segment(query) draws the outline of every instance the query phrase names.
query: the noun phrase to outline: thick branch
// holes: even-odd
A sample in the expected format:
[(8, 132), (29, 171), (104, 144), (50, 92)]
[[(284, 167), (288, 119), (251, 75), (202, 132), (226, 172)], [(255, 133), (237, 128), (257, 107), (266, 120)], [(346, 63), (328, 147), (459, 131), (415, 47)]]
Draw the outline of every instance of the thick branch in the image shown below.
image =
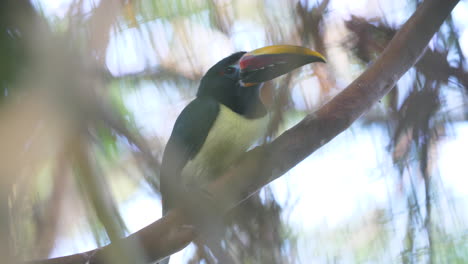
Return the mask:
[[(308, 116), (294, 127), (287, 131), (271, 143), (248, 152), (240, 163), (210, 186), (209, 190), (224, 208), (231, 208), (273, 180), (279, 177), (294, 166), (347, 128), (376, 102), (390, 91), (400, 77), (417, 62), (431, 38), (459, 0), (426, 0), (398, 32), (374, 64), (337, 96), (315, 113)], [(176, 252), (186, 246), (195, 236), (194, 232), (183, 228), (182, 224), (185, 220), (180, 210), (173, 210), (168, 215), (127, 238), (123, 241), (137, 241), (146, 253), (149, 260), (153, 261)], [(87, 260), (91, 263), (106, 263), (102, 257), (106, 251), (112, 251), (112, 245), (101, 249), (81, 254), (42, 261), (36, 263), (83, 263)]]

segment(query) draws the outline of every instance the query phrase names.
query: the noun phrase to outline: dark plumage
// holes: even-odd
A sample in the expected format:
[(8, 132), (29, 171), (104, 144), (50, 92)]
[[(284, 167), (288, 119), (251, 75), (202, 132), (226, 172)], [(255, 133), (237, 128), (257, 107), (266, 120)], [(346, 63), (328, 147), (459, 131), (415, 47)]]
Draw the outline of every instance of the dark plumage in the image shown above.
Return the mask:
[(195, 189), (199, 189), (218, 177), (250, 147), (266, 133), (268, 122), (268, 114), (260, 98), (260, 90), (263, 82), (277, 77), (305, 64), (316, 61), (325, 61), (321, 55), (306, 48), (282, 45), (266, 47), (249, 52), (237, 52), (225, 58), (210, 68), (201, 80), (197, 96), (181, 113), (176, 121), (171, 135), (165, 149), (161, 169), (161, 192), (163, 200), (163, 215), (171, 208), (190, 202), (187, 194)]

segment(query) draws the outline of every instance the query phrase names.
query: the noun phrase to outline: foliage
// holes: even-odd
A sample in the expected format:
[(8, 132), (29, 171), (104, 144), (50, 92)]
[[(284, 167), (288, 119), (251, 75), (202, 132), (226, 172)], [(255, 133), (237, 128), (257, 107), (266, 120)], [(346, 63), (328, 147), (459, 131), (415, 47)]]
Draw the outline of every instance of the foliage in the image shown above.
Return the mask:
[[(0, 3), (0, 91), (1, 145), (5, 147), (1, 162), (0, 253), (8, 264), (19, 255), (21, 260), (46, 258), (58, 251), (70, 253), (64, 249), (74, 243), (101, 246), (133, 232), (138, 228), (130, 228), (128, 206), (143, 196), (157, 204), (159, 197), (159, 160), (176, 116), (196, 92), (198, 81), (203, 72), (220, 58), (237, 50), (248, 50), (263, 45), (285, 43), (313, 47), (329, 59), (327, 66), (314, 66), (267, 84), (264, 90), (275, 104), (271, 110), (275, 117), (265, 141), (271, 140), (305, 114), (311, 112), (337, 93), (352, 79), (375, 60), (398, 29), (401, 23), (388, 23), (396, 14), (374, 11), (373, 5), (390, 10), (382, 1), (365, 1), (370, 7), (359, 16), (336, 9), (338, 0), (310, 1), (217, 1), (203, 0), (181, 1), (142, 0), (132, 1), (72, 1), (56, 10), (48, 8), (48, 1), (8, 1)], [(466, 197), (459, 198), (446, 187), (439, 166), (438, 151), (455, 126), (466, 125), (468, 74), (466, 67), (466, 52), (460, 43), (461, 33), (467, 27), (450, 16), (419, 62), (379, 104), (375, 106), (350, 129), (371, 131), (375, 125), (384, 131), (385, 145), (374, 146), (385, 150), (394, 167), (381, 176), (388, 180), (388, 203), (364, 209), (336, 225), (324, 223), (304, 230), (297, 225), (298, 219), (292, 219), (295, 202), (290, 200), (298, 186), (290, 186), (287, 192), (267, 187), (230, 212), (226, 218), (228, 226), (224, 239), (223, 250), (237, 263), (288, 263), (316, 261), (322, 263), (465, 263), (468, 258)], [(144, 255), (140, 248), (128, 248), (122, 244), (121, 250), (110, 255), (110, 263), (143, 263)], [(192, 246), (192, 254), (184, 257), (191, 263), (214, 262), (208, 248)], [(411, 6), (397, 7), (411, 13), (415, 9)], [(329, 177), (324, 170), (312, 177)], [(329, 151), (341, 151), (345, 144)], [(146, 211), (160, 211), (157, 206)], [(327, 204), (326, 199), (315, 202)]]

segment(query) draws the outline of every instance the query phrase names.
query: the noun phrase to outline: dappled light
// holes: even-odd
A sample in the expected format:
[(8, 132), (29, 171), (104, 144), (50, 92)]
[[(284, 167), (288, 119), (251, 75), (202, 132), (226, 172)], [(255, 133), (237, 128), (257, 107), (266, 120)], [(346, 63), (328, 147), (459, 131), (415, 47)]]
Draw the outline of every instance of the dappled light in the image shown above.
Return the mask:
[[(468, 2), (452, 0), (367, 0), (351, 1), (329, 0), (127, 0), (8, 0), (0, 3), (0, 190), (0, 253), (3, 263), (152, 263), (170, 255), (171, 263), (468, 263), (468, 165), (466, 161), (468, 142), (468, 22)], [(164, 217), (162, 211), (165, 188), (161, 175), (166, 171), (163, 156), (177, 118), (185, 107), (195, 98), (202, 78), (213, 65), (235, 52), (249, 52), (269, 45), (292, 45), (310, 48), (320, 54), (275, 78), (258, 77), (260, 70), (285, 63), (263, 65), (251, 74), (259, 80), (240, 82), (246, 88), (264, 81), (258, 96), (266, 108), (265, 131), (247, 147), (248, 154), (233, 158), (222, 152), (214, 163), (221, 163), (229, 157), (235, 160), (200, 185), (187, 190)], [(416, 11), (429, 12), (436, 5), (444, 7), (434, 25), (411, 25), (409, 19)], [(407, 56), (381, 58), (393, 43)], [(428, 45), (419, 43), (403, 46), (411, 29), (417, 40), (428, 38)], [(184, 158), (183, 149), (172, 152), (171, 165)], [(374, 76), (383, 76), (381, 84), (369, 88)], [(241, 143), (225, 145), (226, 152)], [(226, 136), (242, 132), (225, 130)], [(186, 174), (200, 173), (193, 169)]]

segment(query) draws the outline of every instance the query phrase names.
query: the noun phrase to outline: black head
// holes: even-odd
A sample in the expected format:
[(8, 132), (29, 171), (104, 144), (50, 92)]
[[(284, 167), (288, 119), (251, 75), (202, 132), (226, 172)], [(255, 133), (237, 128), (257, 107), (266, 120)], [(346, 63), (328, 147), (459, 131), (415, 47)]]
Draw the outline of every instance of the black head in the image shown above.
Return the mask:
[(197, 95), (199, 97), (205, 96), (212, 97), (235, 112), (250, 118), (254, 118), (262, 116), (266, 114), (266, 110), (260, 100), (259, 91), (261, 83), (245, 86), (241, 81), (240, 74), (239, 59), (247, 52), (237, 52), (225, 58), (213, 66), (208, 71), (203, 77), (201, 81)]
[(260, 90), (262, 82), (270, 80), (291, 71), (291, 70), (312, 62), (326, 62), (321, 54), (302, 47), (286, 45), (279, 45), (277, 46), (270, 46), (254, 50), (248, 53), (244, 52), (237, 52), (225, 58), (209, 69), (202, 79), (200, 85), (197, 95), (199, 97), (211, 97), (228, 107), (235, 112), (250, 118), (261, 117), (267, 113), (260, 99)]

